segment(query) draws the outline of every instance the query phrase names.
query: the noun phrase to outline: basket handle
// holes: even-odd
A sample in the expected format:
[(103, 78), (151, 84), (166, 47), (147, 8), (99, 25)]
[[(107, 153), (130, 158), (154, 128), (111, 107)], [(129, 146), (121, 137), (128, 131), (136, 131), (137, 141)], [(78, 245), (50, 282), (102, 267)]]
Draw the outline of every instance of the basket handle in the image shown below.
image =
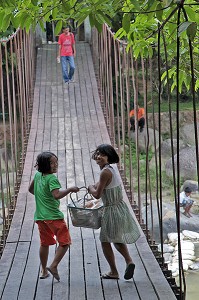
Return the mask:
[(88, 189), (86, 188), (87, 190), (86, 194), (84, 196), (84, 206), (85, 208), (86, 196), (89, 194), (91, 196), (91, 200), (95, 199), (94, 198), (93, 195), (89, 193)]
[[(84, 207), (85, 205), (85, 198), (88, 193), (88, 190), (86, 186), (83, 186), (79, 188), (79, 190), (82, 189), (86, 189), (86, 192), (84, 196)], [(70, 194), (70, 198), (74, 206), (77, 207), (73, 199), (72, 198), (72, 194), (75, 192), (71, 192)], [(75, 193), (76, 195), (76, 200), (78, 200), (77, 193)]]

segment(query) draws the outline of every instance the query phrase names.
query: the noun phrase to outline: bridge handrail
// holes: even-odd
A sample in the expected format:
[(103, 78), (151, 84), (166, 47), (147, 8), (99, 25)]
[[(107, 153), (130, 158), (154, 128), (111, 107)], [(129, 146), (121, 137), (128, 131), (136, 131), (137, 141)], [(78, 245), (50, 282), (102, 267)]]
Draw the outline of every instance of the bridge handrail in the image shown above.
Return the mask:
[(27, 142), (29, 131), (31, 114), (32, 98), (34, 83), (35, 57), (35, 45), (34, 36), (32, 32), (27, 33), (19, 28), (15, 32), (6, 39), (3, 37), (0, 41), (0, 123), (0, 204), (0, 237), (1, 235), (0, 256), (1, 256), (5, 244), (15, 207), (17, 195), (19, 190), (26, 150)]
[[(151, 186), (145, 185), (145, 199), (141, 198), (140, 176), (141, 164), (139, 163), (140, 159), (140, 142), (144, 144), (142, 147), (146, 154), (146, 174), (147, 182), (150, 182), (149, 161), (149, 123), (147, 109), (147, 105), (149, 92), (147, 90), (147, 84), (149, 84), (151, 89), (150, 93), (152, 96), (152, 85), (153, 69), (151, 59), (145, 60), (141, 58), (135, 60), (131, 48), (126, 52), (127, 43), (125, 41), (115, 38), (111, 29), (105, 23), (101, 34), (93, 30), (92, 43), (92, 47), (94, 64), (98, 80), (98, 86), (105, 117), (111, 140), (113, 146), (117, 148), (120, 159), (120, 163), (119, 167), (130, 202), (139, 221), (145, 232), (149, 245), (154, 248), (155, 239), (154, 238), (153, 217)], [(143, 104), (146, 113), (145, 118), (146, 125), (145, 138), (141, 138), (139, 131), (137, 120), (137, 116), (135, 116), (135, 127), (134, 140), (136, 149), (132, 151), (132, 132), (130, 129), (130, 118), (129, 113), (133, 106), (137, 109), (138, 105), (138, 96), (141, 92), (143, 99)], [(160, 265), (164, 270), (165, 266), (163, 252), (163, 242), (164, 244), (162, 225), (162, 201), (160, 187), (155, 186), (157, 189), (155, 195), (158, 207), (160, 232), (161, 249), (159, 254)], [(159, 142), (156, 139), (155, 133), (156, 125), (152, 120), (156, 161), (158, 161), (157, 156), (157, 150)], [(179, 273), (184, 278), (182, 263), (179, 260)], [(146, 215), (143, 217), (143, 202), (147, 203), (146, 208)], [(152, 227), (150, 232), (148, 221), (150, 215)], [(136, 155), (137, 165), (135, 166), (132, 156)], [(138, 72), (141, 72), (142, 79), (138, 80)], [(157, 173), (157, 183), (162, 175)], [(145, 216), (146, 224), (142, 220)], [(151, 78), (146, 82), (147, 76)], [(181, 293), (182, 291), (182, 281), (181, 284)], [(158, 248), (155, 248), (156, 253)]]

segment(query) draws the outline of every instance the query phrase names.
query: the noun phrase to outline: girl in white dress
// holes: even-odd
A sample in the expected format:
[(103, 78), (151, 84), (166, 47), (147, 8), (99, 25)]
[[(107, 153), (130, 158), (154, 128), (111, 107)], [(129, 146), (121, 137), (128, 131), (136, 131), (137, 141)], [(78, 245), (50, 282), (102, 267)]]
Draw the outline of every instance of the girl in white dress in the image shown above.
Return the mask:
[(123, 196), (120, 176), (114, 167), (109, 164), (119, 163), (119, 157), (114, 148), (108, 144), (101, 144), (94, 152), (92, 157), (99, 166), (101, 170), (99, 182), (94, 185), (90, 185), (88, 188), (90, 194), (91, 194), (97, 199), (101, 198), (103, 202), (104, 208), (101, 225), (100, 238), (101, 243), (104, 255), (110, 267), (110, 271), (102, 276), (103, 279), (119, 279), (119, 276), (115, 261), (115, 257), (112, 248), (111, 243), (113, 243), (118, 252), (124, 257), (126, 264), (126, 268), (124, 276), (124, 279), (128, 280), (133, 278), (135, 266), (130, 255), (126, 244), (131, 244), (136, 242), (140, 235), (139, 229), (126, 204), (123, 200)]

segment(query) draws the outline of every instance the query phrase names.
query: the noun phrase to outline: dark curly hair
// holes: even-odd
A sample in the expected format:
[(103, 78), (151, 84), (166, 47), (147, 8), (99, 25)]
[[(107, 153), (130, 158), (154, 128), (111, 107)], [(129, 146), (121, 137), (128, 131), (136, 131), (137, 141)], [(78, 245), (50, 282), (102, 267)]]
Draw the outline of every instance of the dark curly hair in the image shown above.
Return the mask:
[(119, 161), (119, 157), (115, 150), (111, 145), (107, 144), (103, 144), (99, 145), (92, 155), (92, 159), (96, 160), (98, 155), (100, 154), (102, 155), (106, 155), (108, 158), (108, 162), (111, 164), (120, 162)]
[(47, 152), (44, 152), (40, 153), (37, 157), (35, 166), (39, 172), (43, 173), (41, 174), (49, 173), (51, 169), (50, 160), (51, 157), (53, 156), (57, 158), (58, 159), (56, 155), (54, 153), (46, 151)]
[(187, 187), (184, 188), (184, 192), (187, 193), (191, 193), (192, 191), (192, 189), (191, 188), (187, 186)]

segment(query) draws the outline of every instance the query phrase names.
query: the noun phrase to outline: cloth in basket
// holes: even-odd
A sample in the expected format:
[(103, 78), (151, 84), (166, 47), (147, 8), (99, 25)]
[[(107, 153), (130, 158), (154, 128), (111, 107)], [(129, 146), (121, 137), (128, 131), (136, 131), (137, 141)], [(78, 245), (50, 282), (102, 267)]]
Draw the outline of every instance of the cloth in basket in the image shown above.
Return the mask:
[(78, 227), (83, 227), (88, 228), (97, 229), (101, 227), (101, 219), (103, 211), (103, 205), (101, 200), (94, 200), (94, 199), (90, 194), (88, 198), (88, 193), (87, 191), (83, 198), (77, 199), (75, 202), (70, 193), (71, 203), (67, 205), (70, 213), (71, 219), (73, 226)]

